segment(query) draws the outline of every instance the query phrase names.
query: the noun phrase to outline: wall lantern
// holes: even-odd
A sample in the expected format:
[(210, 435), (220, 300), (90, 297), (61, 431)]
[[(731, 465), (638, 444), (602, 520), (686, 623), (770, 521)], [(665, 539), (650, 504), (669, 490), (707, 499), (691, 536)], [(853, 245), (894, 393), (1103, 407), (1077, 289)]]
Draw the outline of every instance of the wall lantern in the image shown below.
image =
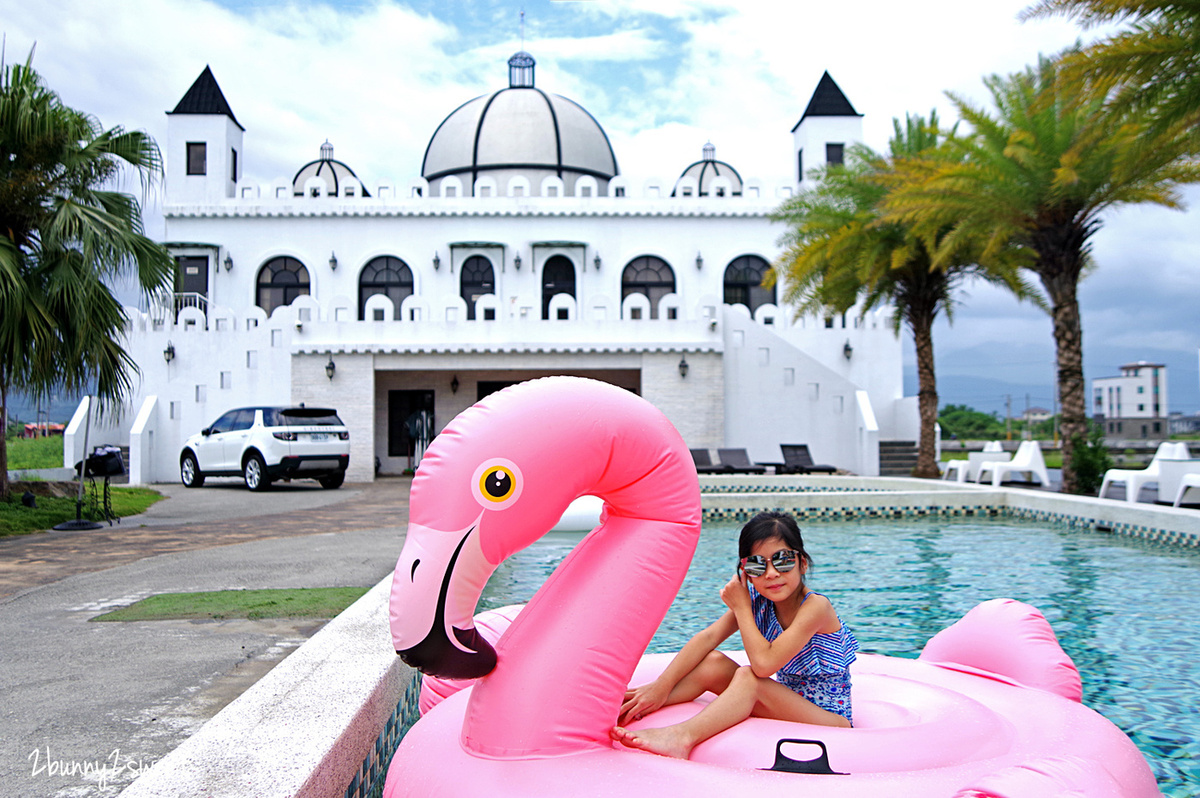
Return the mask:
[(169, 340), (167, 345), (163, 352), (164, 360), (169, 364), (175, 357), (175, 349)]
[(456, 374), (454, 375), (451, 381), (450, 385), (452, 394), (456, 394), (459, 388), (460, 384)]
[(332, 357), (330, 354), (329, 360), (325, 366), (325, 372), (329, 380), (332, 381), (336, 370), (336, 365), (332, 359)]
[(596, 271), (599, 271), (601, 267), (601, 259), (598, 253), (594, 256), (594, 266)]
[(514, 257), (514, 264), (515, 268), (519, 271), (521, 266), (522, 261), (519, 252)]
[(698, 252), (696, 259), (696, 266), (698, 270), (702, 269), (703, 263), (702, 255)]
[(435, 271), (439, 269), (440, 265), (440, 259), (438, 254), (435, 250), (432, 263)]
[(331, 251), (331, 256), (329, 260), (329, 265), (331, 270), (337, 270), (338, 262), (335, 253)]
[(847, 360), (851, 359), (853, 352), (853, 348), (848, 339), (843, 348), (842, 352), (844, 356)]
[(226, 257), (223, 262), (224, 263), (224, 267), (227, 272), (231, 270), (233, 266), (233, 262), (231, 256), (227, 253)]
[(686, 378), (689, 370), (689, 365), (686, 360), (686, 356), (682, 356), (680, 361), (678, 367), (681, 378)]

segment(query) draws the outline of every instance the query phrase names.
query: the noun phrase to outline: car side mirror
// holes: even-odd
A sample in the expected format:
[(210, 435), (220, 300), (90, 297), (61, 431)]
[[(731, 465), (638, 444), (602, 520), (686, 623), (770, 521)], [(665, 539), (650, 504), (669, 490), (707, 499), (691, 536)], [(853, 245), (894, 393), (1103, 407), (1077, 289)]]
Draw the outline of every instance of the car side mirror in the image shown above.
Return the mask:
[(204, 428), (204, 429), (200, 431), (203, 436), (210, 436), (212, 432), (212, 428)]

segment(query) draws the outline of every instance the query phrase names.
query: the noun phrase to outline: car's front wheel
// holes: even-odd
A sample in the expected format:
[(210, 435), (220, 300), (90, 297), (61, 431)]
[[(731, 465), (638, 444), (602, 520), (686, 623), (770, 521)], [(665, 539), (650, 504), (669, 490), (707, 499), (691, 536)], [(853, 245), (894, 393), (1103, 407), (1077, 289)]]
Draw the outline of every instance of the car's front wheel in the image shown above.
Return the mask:
[(187, 451), (181, 459), (180, 470), (181, 480), (183, 485), (188, 488), (196, 488), (204, 485), (205, 477), (199, 468), (198, 463), (193, 453)]
[(255, 453), (246, 458), (243, 468), (243, 476), (247, 488), (252, 491), (266, 491), (270, 485), (270, 480), (267, 475), (265, 462), (259, 454)]
[(337, 489), (343, 484), (345, 477), (345, 471), (340, 471), (331, 475), (319, 478), (318, 480), (322, 487), (326, 489)]

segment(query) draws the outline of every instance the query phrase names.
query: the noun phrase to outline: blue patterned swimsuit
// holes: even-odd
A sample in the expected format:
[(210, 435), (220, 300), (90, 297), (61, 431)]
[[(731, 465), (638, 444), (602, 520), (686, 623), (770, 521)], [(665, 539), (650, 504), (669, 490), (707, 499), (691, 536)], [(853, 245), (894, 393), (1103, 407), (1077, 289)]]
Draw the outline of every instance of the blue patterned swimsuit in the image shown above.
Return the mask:
[[(836, 633), (815, 633), (796, 656), (777, 671), (775, 679), (819, 707), (852, 720), (850, 664), (855, 661), (859, 645), (852, 632), (839, 618), (840, 628)], [(753, 613), (757, 628), (768, 641), (773, 641), (784, 631), (776, 615), (774, 602), (767, 599), (750, 586)], [(815, 593), (808, 592), (801, 604)]]

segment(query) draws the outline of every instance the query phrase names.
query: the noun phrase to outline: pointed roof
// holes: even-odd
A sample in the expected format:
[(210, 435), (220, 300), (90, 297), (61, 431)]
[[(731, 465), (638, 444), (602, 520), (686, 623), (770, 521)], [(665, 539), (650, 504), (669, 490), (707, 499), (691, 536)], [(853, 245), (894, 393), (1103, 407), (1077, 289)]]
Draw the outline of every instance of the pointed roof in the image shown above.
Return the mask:
[(213, 75), (210, 68), (207, 64), (203, 71), (176, 106), (169, 114), (220, 115), (227, 115), (241, 130), (245, 130), (237, 120)]
[(860, 116), (826, 70), (822, 76), (810, 101), (800, 120), (792, 131), (809, 116)]

